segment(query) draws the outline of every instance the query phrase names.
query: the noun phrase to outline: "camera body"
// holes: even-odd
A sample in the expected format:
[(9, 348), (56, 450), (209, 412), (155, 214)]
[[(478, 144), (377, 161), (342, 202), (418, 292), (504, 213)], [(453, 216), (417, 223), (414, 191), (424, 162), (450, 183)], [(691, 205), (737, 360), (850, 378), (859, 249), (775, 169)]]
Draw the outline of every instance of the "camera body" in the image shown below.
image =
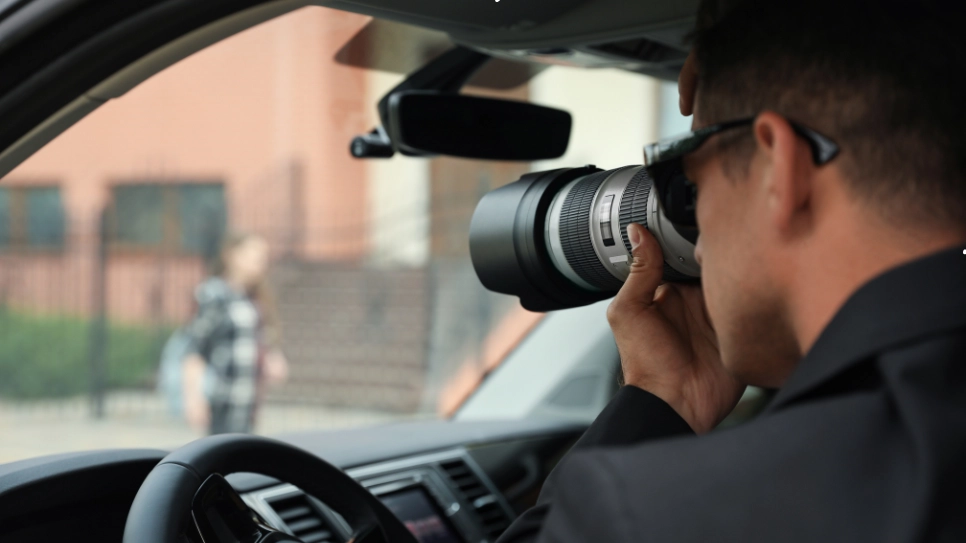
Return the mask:
[(517, 296), (525, 308), (532, 311), (548, 311), (585, 305), (614, 296), (628, 276), (632, 258), (626, 227), (634, 222), (646, 227), (657, 239), (665, 256), (664, 277), (665, 281), (697, 281), (701, 270), (693, 256), (698, 232), (696, 226), (668, 220), (666, 209), (673, 207), (677, 216), (693, 216), (695, 200), (692, 186), (682, 177), (663, 184), (667, 190), (659, 191), (644, 166), (637, 165), (605, 171), (592, 166), (531, 173), (484, 196), (473, 215), (470, 231), (470, 251), (473, 265), (483, 285), (490, 290)]

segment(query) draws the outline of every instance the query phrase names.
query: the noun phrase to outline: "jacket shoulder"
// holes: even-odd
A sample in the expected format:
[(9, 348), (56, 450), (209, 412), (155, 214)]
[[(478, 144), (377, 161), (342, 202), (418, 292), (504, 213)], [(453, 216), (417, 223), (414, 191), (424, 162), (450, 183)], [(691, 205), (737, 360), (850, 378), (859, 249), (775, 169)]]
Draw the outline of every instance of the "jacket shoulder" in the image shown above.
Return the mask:
[(612, 523), (616, 540), (630, 541), (644, 533), (654, 540), (772, 540), (879, 540), (888, 524), (881, 514), (896, 505), (890, 502), (897, 489), (904, 488), (903, 471), (893, 468), (911, 460), (889, 420), (888, 407), (881, 394), (868, 393), (786, 410), (733, 429), (716, 432), (700, 438), (677, 438), (628, 447), (601, 447), (573, 453), (562, 466), (552, 516), (569, 515), (568, 524), (583, 522), (590, 524)]

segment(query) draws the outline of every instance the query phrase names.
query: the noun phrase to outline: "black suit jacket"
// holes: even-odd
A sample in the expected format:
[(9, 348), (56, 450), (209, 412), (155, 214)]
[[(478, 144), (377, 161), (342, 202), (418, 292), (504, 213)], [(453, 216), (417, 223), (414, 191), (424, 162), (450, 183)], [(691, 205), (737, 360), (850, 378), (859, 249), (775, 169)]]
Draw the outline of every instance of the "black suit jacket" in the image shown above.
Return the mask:
[(860, 288), (842, 307), (763, 414), (750, 423), (697, 438), (669, 406), (643, 390), (625, 386), (550, 476), (535, 507), (522, 515), (498, 541), (502, 542), (771, 541), (966, 541), (966, 253), (958, 247), (891, 270)]

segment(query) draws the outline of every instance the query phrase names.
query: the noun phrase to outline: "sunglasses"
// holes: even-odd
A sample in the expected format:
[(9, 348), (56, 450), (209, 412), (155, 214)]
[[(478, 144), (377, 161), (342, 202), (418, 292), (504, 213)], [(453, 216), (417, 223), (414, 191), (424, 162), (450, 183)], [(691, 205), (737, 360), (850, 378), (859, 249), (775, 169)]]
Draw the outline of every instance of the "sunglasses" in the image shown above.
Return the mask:
[[(645, 146), (644, 151), (644, 164), (660, 197), (666, 217), (673, 223), (683, 227), (696, 228), (696, 223), (694, 211), (696, 201), (694, 184), (684, 174), (683, 157), (697, 150), (714, 135), (738, 128), (752, 125), (757, 117), (750, 117), (712, 125)], [(792, 121), (788, 121), (793, 130), (808, 143), (811, 149), (813, 161), (817, 166), (825, 165), (836, 157), (840, 150), (837, 144), (829, 138), (811, 129)]]

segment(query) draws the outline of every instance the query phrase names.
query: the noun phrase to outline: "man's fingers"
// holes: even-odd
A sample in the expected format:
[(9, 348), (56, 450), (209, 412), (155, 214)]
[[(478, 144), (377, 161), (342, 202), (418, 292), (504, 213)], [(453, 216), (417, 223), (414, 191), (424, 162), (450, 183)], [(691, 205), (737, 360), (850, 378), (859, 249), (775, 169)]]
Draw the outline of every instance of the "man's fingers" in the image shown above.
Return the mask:
[(694, 111), (695, 94), (698, 80), (697, 64), (693, 49), (688, 56), (683, 66), (678, 79), (679, 96), (679, 106), (682, 115), (687, 116), (692, 115)]
[(620, 313), (627, 311), (634, 312), (638, 311), (643, 307), (648, 307), (653, 304), (655, 292), (662, 281), (663, 275), (663, 255), (657, 240), (644, 228), (637, 224), (630, 224), (627, 230), (627, 234), (632, 246), (632, 262), (630, 268), (630, 275), (612, 303), (609, 315), (614, 320), (620, 320)]
[(653, 295), (657, 288), (661, 284), (663, 276), (663, 253), (657, 240), (647, 229), (636, 223), (632, 223), (627, 230), (632, 247), (632, 260), (630, 268), (630, 275), (621, 292), (627, 291), (637, 295), (644, 296), (648, 302), (653, 301)]

